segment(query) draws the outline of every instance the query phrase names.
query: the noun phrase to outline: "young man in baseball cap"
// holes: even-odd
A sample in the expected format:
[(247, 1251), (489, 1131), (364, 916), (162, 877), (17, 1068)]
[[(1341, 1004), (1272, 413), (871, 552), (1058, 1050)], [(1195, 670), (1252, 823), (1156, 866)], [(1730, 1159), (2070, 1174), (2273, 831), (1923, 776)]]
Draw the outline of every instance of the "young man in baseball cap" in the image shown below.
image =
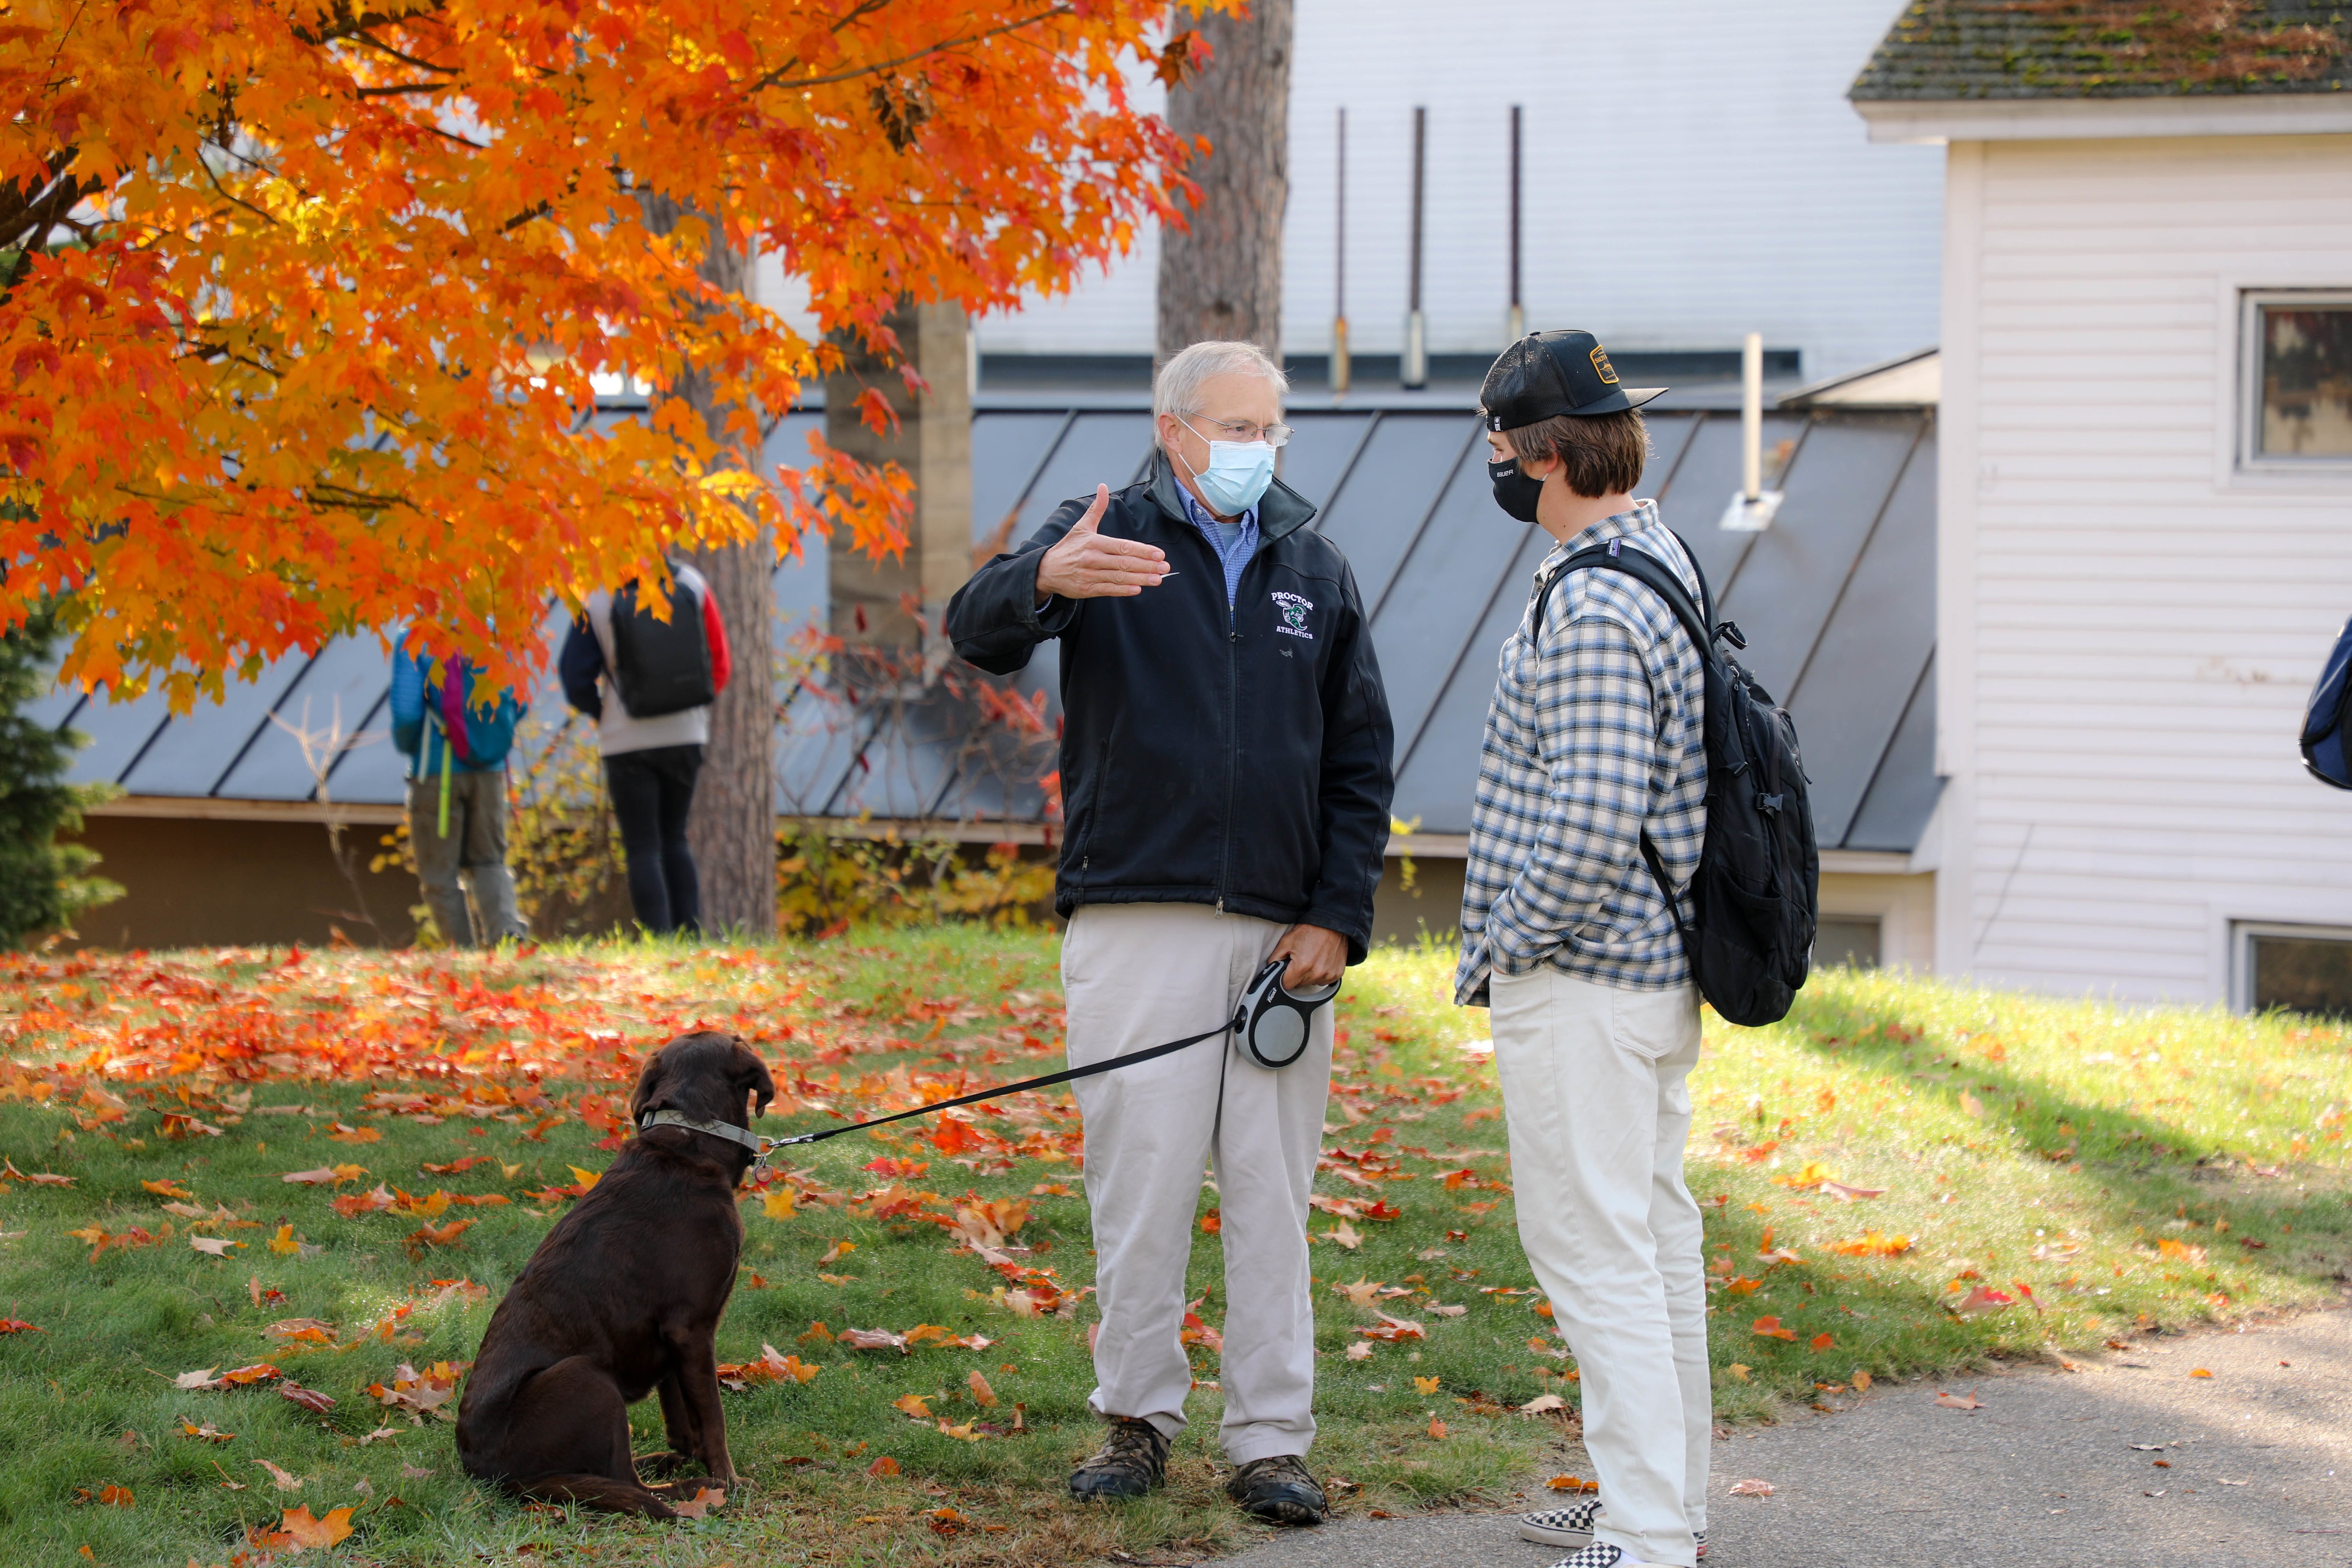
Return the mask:
[[(1575, 1549), (1557, 1568), (1691, 1568), (1703, 1550), (1711, 1407), (1700, 1214), (1683, 1184), (1682, 1157), (1691, 1113), (1685, 1080), (1700, 1052), (1698, 1000), (1660, 876), (1682, 897), (1699, 861), (1705, 829), (1702, 660), (1690, 637), (1656, 592), (1619, 571), (1567, 572), (1529, 609), (1503, 647), (1482, 751), (1462, 914), (1455, 1002), (1490, 1007), (1523, 1246), (1580, 1369), (1585, 1441), (1601, 1479), (1597, 1500), (1524, 1516), (1523, 1536)], [(1650, 500), (1633, 498), (1649, 447), (1639, 407), (1664, 389), (1627, 390), (1591, 332), (1536, 332), (1509, 347), (1490, 369), (1481, 395), (1496, 503), (1558, 542), (1538, 571), (1538, 589), (1576, 552), (1601, 545), (1651, 554), (1700, 595), (1698, 570)]]

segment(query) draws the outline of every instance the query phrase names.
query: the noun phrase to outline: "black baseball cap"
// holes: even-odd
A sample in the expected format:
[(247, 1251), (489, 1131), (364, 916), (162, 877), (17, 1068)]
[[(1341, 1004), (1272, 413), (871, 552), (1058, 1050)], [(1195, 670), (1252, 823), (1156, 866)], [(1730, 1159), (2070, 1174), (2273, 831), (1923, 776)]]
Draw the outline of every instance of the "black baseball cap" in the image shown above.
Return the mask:
[(1481, 392), (1482, 416), (1488, 430), (1503, 431), (1528, 426), (1558, 416), (1593, 416), (1637, 408), (1663, 394), (1667, 388), (1624, 389), (1601, 342), (1592, 333), (1574, 329), (1531, 333), (1506, 349), (1487, 373)]

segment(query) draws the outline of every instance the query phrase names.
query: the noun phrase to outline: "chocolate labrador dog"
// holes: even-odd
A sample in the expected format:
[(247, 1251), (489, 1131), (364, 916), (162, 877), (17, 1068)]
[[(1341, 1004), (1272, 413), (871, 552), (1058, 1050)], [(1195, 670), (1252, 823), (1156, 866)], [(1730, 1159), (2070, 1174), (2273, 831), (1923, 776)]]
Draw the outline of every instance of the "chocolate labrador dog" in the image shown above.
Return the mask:
[(750, 1147), (705, 1131), (669, 1124), (643, 1128), (643, 1118), (658, 1110), (748, 1131), (747, 1101), (763, 1115), (776, 1090), (769, 1068), (738, 1037), (706, 1032), (673, 1039), (645, 1063), (630, 1103), (639, 1132), (543, 1240), (493, 1314), (458, 1410), (456, 1445), (467, 1473), (525, 1496), (668, 1519), (676, 1514), (637, 1475), (626, 1407), (657, 1387), (671, 1451), (643, 1460), (659, 1474), (698, 1459), (719, 1485), (735, 1484), (716, 1373), (714, 1332), (732, 1290), (742, 1239), (735, 1191), (755, 1156)]

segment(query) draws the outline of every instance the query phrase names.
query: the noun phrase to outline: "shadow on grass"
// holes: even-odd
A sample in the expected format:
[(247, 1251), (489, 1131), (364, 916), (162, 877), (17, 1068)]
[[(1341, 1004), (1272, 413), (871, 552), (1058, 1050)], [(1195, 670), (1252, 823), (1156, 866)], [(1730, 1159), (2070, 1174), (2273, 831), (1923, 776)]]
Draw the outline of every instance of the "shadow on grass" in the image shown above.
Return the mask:
[[(2276, 1177), (2257, 1177), (2246, 1159), (2159, 1120), (2076, 1099), (2032, 1072), (1982, 1057), (1959, 1058), (1957, 1046), (1899, 1009), (1854, 1005), (1831, 991), (1801, 999), (1790, 1020), (1812, 1050), (1849, 1066), (1874, 1068), (1964, 1115), (1964, 1093), (1980, 1109), (1971, 1117), (1991, 1135), (2011, 1134), (2020, 1152), (2091, 1177), (2113, 1218), (2154, 1226), (2168, 1219), (2226, 1220), (2251, 1266), (2315, 1284), (2343, 1281), (2347, 1250), (2352, 1248), (2352, 1216), (2339, 1199), (2344, 1178), (2332, 1172), (2305, 1170), (2302, 1174), (2326, 1178), (2317, 1193), (2282, 1166)], [(2321, 1226), (2336, 1248), (2309, 1247), (2310, 1233), (2297, 1230), (2304, 1243), (2282, 1245), (2278, 1215), (2291, 1205)], [(2246, 1239), (2264, 1243), (2262, 1248), (2244, 1248)]]

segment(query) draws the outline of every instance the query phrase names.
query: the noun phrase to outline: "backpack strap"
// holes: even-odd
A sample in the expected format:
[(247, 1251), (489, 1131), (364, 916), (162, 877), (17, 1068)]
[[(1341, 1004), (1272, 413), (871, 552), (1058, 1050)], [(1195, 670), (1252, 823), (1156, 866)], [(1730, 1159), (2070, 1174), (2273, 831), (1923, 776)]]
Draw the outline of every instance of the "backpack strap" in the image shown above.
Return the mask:
[(1701, 598), (1696, 605), (1679, 577), (1656, 557), (1617, 540), (1576, 552), (1543, 581), (1538, 589), (1530, 631), (1532, 640), (1539, 646), (1544, 614), (1554, 586), (1570, 571), (1591, 568), (1611, 569), (1633, 577), (1658, 594), (1683, 626), (1698, 650), (1703, 665), (1717, 662), (1711, 595), (1703, 572), (1685, 544), (1684, 550), (1699, 579)]
[[(1613, 570), (1635, 578), (1661, 596), (1691, 638), (1702, 662), (1703, 675), (1719, 666), (1712, 613), (1712, 598), (1702, 569), (1685, 542), (1682, 547), (1700, 582), (1701, 599), (1696, 604), (1679, 577), (1655, 556), (1615, 540), (1575, 552), (1542, 583), (1537, 596), (1530, 635), (1539, 646), (1542, 620), (1552, 589), (1570, 571), (1596, 568)], [(1659, 889), (1688, 954), (1696, 951), (1697, 934), (1682, 915), (1681, 898), (1672, 884), (1654, 840), (1644, 827), (1639, 837), (1640, 851)]]

